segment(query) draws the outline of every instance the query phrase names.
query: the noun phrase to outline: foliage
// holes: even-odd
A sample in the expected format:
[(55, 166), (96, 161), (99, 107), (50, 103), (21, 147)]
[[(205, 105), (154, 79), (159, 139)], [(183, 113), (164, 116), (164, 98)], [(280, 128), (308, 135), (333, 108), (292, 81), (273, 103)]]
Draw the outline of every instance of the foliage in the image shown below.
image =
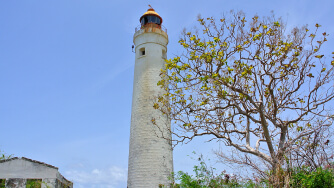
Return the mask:
[(216, 169), (212, 167), (208, 167), (202, 155), (201, 154), (198, 158), (199, 165), (194, 166), (193, 170), (195, 174), (194, 176), (190, 175), (186, 172), (180, 171), (176, 174), (173, 174), (174, 180), (180, 183), (175, 183), (170, 187), (177, 188), (209, 188), (232, 187), (259, 187), (260, 185), (253, 182), (249, 180), (250, 181), (243, 182), (239, 180), (234, 176), (231, 177), (231, 175), (225, 173), (224, 171), (219, 174), (215, 175), (215, 173), (214, 173)]
[(330, 188), (334, 187), (334, 173), (333, 169), (328, 168), (324, 169), (320, 167), (314, 171), (310, 173), (309, 169), (304, 166), (304, 167), (300, 168), (296, 168), (292, 173), (290, 182), (290, 186), (296, 188), (301, 188), (305, 187), (312, 188), (316, 188), (320, 187), (325, 188)]
[[(319, 188), (317, 187), (329, 188), (334, 187), (334, 163), (328, 165), (324, 168), (320, 167), (315, 169), (309, 166), (305, 166), (293, 168), (285, 169), (287, 170), (281, 169), (279, 170), (280, 175), (283, 179), (281, 185), (273, 185), (268, 178), (266, 179), (260, 179), (254, 178), (253, 180), (241, 178), (235, 175), (228, 174), (224, 171), (219, 174), (215, 173), (217, 170), (211, 166), (208, 166), (207, 162), (204, 160), (203, 155), (199, 155), (197, 158), (199, 165), (194, 166), (193, 172), (196, 174), (194, 176), (190, 175), (186, 172), (180, 171), (172, 176), (175, 181), (171, 186), (173, 188), (211, 188), (234, 187), (252, 188), (271, 187), (275, 187), (312, 188)], [(269, 174), (274, 172), (270, 170)], [(283, 181), (287, 182), (283, 185)], [(272, 176), (268, 176), (269, 178)]]
[(0, 188), (5, 188), (5, 179), (0, 179)]
[(0, 160), (2, 160), (9, 159), (13, 157), (13, 155), (7, 155), (0, 150)]
[(26, 183), (26, 188), (41, 188), (42, 184), (42, 180), (40, 179), (28, 179)]
[[(175, 188), (211, 188), (234, 187), (252, 188), (269, 187), (277, 187), (272, 185), (268, 179), (263, 179), (257, 183), (251, 180), (243, 181), (236, 179), (229, 180), (227, 177), (230, 177), (226, 174), (222, 173), (220, 175), (214, 176), (211, 171), (207, 168), (205, 163), (201, 160), (199, 168), (198, 166), (193, 167), (196, 174), (194, 177), (180, 170), (175, 176), (175, 180), (181, 183), (175, 183), (170, 187)], [(290, 169), (290, 173), (287, 177), (286, 181), (290, 183), (285, 185), (285, 187), (302, 188), (320, 188), (318, 187), (326, 188), (330, 188), (334, 187), (334, 173), (333, 169), (324, 169), (320, 167), (314, 171), (310, 172), (310, 169), (304, 166), (303, 168), (298, 168)], [(281, 173), (287, 173), (287, 171), (283, 172)]]
[(267, 176), (264, 169), (273, 170), (277, 175), (283, 167), (289, 168), (297, 159), (296, 153), (311, 147), (317, 147), (320, 143), (312, 143), (313, 139), (318, 130), (327, 131), (333, 117), (328, 106), (329, 102), (334, 98), (334, 59), (328, 61), (321, 51), (322, 46), (327, 40), (328, 33), (319, 31), (320, 25), (316, 24), (314, 30), (310, 31), (307, 27), (293, 28), (290, 33), (286, 31), (283, 21), (272, 16), (260, 19), (257, 15), (248, 20), (242, 12), (236, 13), (232, 12), (230, 17), (225, 16), (218, 20), (211, 18), (204, 19), (199, 17), (198, 21), (203, 30), (185, 31), (179, 42), (184, 48), (185, 53), (172, 59), (166, 60), (166, 69), (161, 70), (161, 79), (157, 84), (166, 89), (166, 93), (158, 97), (153, 107), (168, 115), (173, 123), (173, 144), (186, 143), (199, 136), (207, 135), (211, 136), (210, 140), (217, 140), (232, 148), (233, 153), (218, 152), (217, 154), (223, 159), (234, 163), (251, 166), (263, 177)]

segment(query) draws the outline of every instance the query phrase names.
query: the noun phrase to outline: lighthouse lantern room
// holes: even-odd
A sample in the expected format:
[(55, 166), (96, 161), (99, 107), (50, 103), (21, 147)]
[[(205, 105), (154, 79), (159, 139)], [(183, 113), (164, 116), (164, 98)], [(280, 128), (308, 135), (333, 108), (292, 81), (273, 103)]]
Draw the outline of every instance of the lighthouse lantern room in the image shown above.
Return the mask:
[(158, 13), (155, 12), (153, 8), (149, 8), (141, 17), (140, 20), (141, 26), (145, 26), (147, 24), (155, 24), (159, 26), (161, 26), (162, 22), (162, 18), (160, 17)]

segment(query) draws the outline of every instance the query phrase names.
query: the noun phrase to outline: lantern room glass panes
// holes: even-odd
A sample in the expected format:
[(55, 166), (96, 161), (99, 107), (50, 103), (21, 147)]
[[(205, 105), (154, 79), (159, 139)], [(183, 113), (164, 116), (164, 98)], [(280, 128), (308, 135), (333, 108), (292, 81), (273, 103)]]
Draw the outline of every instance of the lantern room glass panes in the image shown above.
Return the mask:
[(151, 15), (147, 15), (149, 16), (144, 16), (141, 20), (141, 25), (144, 25), (148, 23), (154, 23), (160, 25), (161, 25), (161, 19), (159, 17)]

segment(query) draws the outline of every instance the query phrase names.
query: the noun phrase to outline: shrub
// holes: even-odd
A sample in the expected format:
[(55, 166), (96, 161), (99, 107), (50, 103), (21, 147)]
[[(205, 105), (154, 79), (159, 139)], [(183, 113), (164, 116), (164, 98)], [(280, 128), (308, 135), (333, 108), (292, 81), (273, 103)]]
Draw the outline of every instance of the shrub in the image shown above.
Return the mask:
[(318, 187), (325, 188), (330, 188), (334, 187), (334, 176), (333, 169), (329, 168), (324, 169), (320, 167), (321, 168), (318, 168), (314, 171), (310, 172), (307, 168), (308, 167), (303, 167), (301, 168), (297, 168), (293, 171), (291, 176), (290, 183), (291, 187), (302, 188), (306, 187), (311, 188), (320, 188)]
[(171, 174), (175, 181), (171, 186), (173, 188), (217, 188), (228, 187), (235, 188), (239, 187), (256, 188), (262, 187), (266, 186), (261, 184), (255, 183), (251, 180), (244, 181), (236, 178), (236, 176), (228, 174), (224, 171), (218, 174), (215, 173), (216, 169), (212, 167), (208, 167), (204, 160), (202, 155), (198, 156), (199, 165), (195, 165), (193, 171), (196, 175), (190, 175), (186, 172), (180, 171), (175, 174)]

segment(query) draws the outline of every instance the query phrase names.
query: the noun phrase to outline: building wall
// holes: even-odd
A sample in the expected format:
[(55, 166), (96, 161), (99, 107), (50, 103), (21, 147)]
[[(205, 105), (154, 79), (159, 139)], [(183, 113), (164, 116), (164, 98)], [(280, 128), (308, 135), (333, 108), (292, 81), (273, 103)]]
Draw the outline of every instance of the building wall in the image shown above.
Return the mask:
[(1, 179), (12, 178), (35, 179), (41, 179), (53, 177), (56, 177), (58, 171), (56, 168), (52, 168), (36, 163), (32, 162), (22, 159), (14, 159), (16, 160), (11, 160), (1, 163), (0, 164), (0, 177)]
[(41, 188), (58, 188), (58, 187), (60, 188), (60, 186), (57, 186), (57, 179), (53, 178), (44, 178), (46, 179), (42, 179), (42, 184)]
[(73, 188), (73, 183), (67, 180), (58, 172), (58, 168), (36, 161), (19, 158), (15, 159), (16, 158), (7, 160), (0, 161), (0, 179), (5, 180), (5, 188), (26, 188), (27, 180), (30, 179), (41, 180), (41, 188), (65, 188), (63, 187)]
[(26, 188), (26, 179), (14, 178), (10, 178), (12, 179), (6, 179), (5, 187), (8, 188)]
[[(73, 188), (73, 184), (70, 182), (62, 182), (54, 178), (46, 178), (44, 179), (40, 179), (41, 181), (41, 188)], [(5, 180), (5, 188), (26, 188), (27, 182), (28, 179), (20, 178), (8, 178), (6, 179)]]

